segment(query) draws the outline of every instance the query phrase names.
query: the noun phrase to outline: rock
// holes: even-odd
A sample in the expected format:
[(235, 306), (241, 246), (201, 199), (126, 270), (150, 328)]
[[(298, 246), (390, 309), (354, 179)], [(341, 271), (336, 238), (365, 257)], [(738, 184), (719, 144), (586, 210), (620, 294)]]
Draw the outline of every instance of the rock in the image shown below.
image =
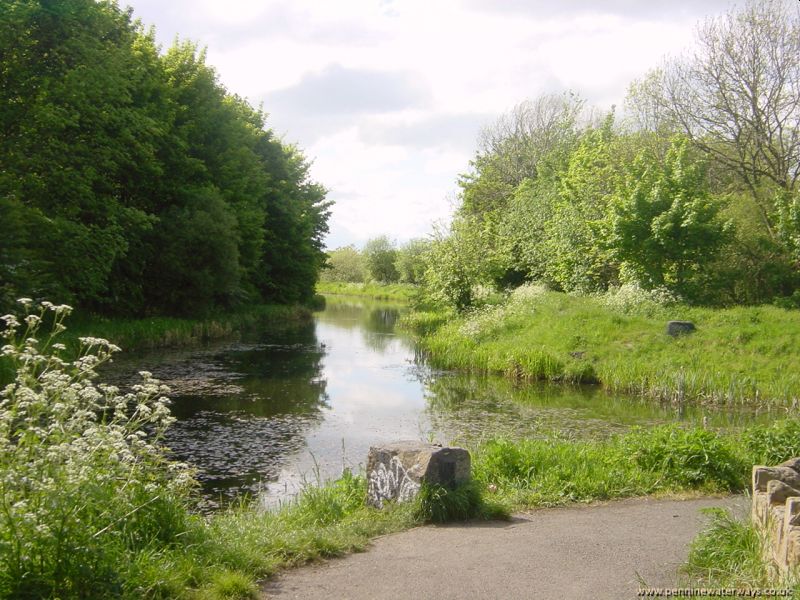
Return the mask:
[(759, 491), (764, 492), (768, 491), (767, 484), (773, 480), (778, 480), (791, 487), (800, 489), (800, 474), (790, 467), (783, 466), (775, 467), (753, 466), (753, 492)]
[(452, 488), (470, 480), (471, 461), (468, 451), (462, 448), (453, 448), (419, 442), (399, 442), (370, 448), (367, 463), (367, 475), (368, 481), (367, 504), (382, 509), (385, 500), (403, 502), (413, 499), (419, 491), (423, 482)]
[(667, 326), (666, 333), (673, 337), (694, 332), (696, 329), (695, 325), (689, 321), (668, 321)]
[(769, 504), (785, 504), (787, 499), (796, 497), (800, 497), (800, 490), (779, 480), (770, 480), (767, 484), (767, 494)]
[(796, 457), (788, 460), (778, 465), (780, 467), (786, 467), (790, 468), (799, 473), (800, 473), (800, 457)]

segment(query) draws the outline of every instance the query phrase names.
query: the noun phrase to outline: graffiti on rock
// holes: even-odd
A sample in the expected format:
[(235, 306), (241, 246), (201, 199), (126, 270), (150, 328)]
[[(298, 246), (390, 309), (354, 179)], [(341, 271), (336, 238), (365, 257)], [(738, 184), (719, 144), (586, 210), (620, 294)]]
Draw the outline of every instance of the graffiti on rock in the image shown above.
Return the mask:
[(397, 456), (391, 458), (388, 468), (382, 462), (369, 474), (368, 489), (368, 503), (378, 508), (383, 508), (383, 500), (395, 500), (403, 502), (413, 499), (419, 491), (421, 485), (410, 477)]

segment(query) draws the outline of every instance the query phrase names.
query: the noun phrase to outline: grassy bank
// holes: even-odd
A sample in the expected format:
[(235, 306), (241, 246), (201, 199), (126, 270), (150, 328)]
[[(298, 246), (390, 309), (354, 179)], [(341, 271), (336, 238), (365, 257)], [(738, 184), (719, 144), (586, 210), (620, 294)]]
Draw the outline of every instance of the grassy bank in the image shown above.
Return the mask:
[(670, 425), (638, 430), (599, 441), (562, 439), (533, 439), (518, 441), (499, 439), (487, 441), (473, 450), (475, 478), (500, 501), (515, 509), (522, 509), (654, 494), (717, 493), (744, 492), (748, 487), (752, 464), (775, 464), (800, 454), (800, 421), (784, 420), (768, 425), (760, 425), (733, 432), (713, 431), (700, 427), (686, 428)]
[[(409, 314), (404, 324), (420, 333), (422, 346), (433, 366), (498, 373), (522, 379), (602, 384), (608, 391), (653, 397), (659, 400), (794, 405), (800, 397), (800, 363), (795, 352), (800, 345), (800, 312), (770, 306), (711, 309), (676, 305), (664, 306), (647, 298), (629, 298), (622, 292), (603, 296), (575, 297), (530, 286), (518, 289), (506, 302), (462, 315), (434, 312)], [(694, 333), (673, 338), (664, 333), (668, 320), (692, 320), (698, 329)]]
[(266, 330), (275, 331), (311, 322), (311, 311), (307, 308), (295, 305), (259, 305), (240, 310), (198, 319), (162, 317), (136, 319), (122, 318), (109, 318), (77, 314), (70, 317), (70, 327), (61, 340), (70, 345), (76, 345), (79, 337), (92, 336), (107, 339), (127, 351), (193, 345), (217, 339), (225, 339), (245, 331)]
[(332, 282), (318, 282), (316, 289), (317, 293), (324, 294), (344, 295), (368, 297), (379, 300), (394, 300), (406, 302), (411, 300), (417, 293), (417, 286), (399, 283), (393, 284), (367, 283)]

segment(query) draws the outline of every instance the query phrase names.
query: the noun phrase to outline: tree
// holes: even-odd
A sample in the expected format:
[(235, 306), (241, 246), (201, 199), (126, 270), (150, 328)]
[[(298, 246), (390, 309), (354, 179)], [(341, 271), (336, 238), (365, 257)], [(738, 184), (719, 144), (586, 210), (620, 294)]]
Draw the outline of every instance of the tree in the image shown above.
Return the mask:
[(534, 180), (551, 175), (562, 168), (578, 138), (580, 117), (584, 107), (584, 101), (572, 94), (553, 94), (522, 102), (482, 131), (479, 141), (479, 150), (471, 164), (472, 172), (461, 176), (459, 183), (462, 189), (462, 211), (468, 214), (478, 215), (504, 208), (516, 188), (526, 179)]
[(735, 174), (748, 190), (758, 207), (763, 226), (770, 236), (776, 238), (776, 189), (782, 193), (795, 191), (800, 174), (800, 15), (797, 4), (774, 0), (751, 0), (744, 8), (707, 21), (698, 29), (698, 50), (686, 57), (668, 62), (631, 88), (630, 102), (643, 124), (650, 127), (663, 127), (684, 133), (695, 145)]
[(463, 311), (474, 305), (476, 287), (481, 286), (492, 286), (498, 278), (501, 270), (495, 252), (487, 252), (487, 249), (495, 247), (494, 230), (486, 221), (474, 216), (461, 215), (455, 218), (448, 231), (438, 232), (430, 250), (426, 255), (427, 266), (424, 277), (425, 294), (433, 302)]
[(626, 175), (611, 203), (609, 243), (625, 272), (633, 276), (638, 284), (647, 289), (664, 286), (684, 296), (692, 297), (691, 281), (698, 273), (712, 264), (718, 251), (726, 238), (727, 225), (718, 218), (719, 206), (710, 197), (702, 163), (692, 156), (688, 141), (684, 138), (676, 138), (661, 165), (648, 154), (641, 154), (626, 170)]
[(431, 247), (431, 241), (424, 239), (412, 239), (400, 248), (397, 253), (396, 265), (399, 275), (399, 280), (404, 283), (417, 284), (421, 283), (424, 277), (424, 273), (426, 268), (426, 256)]
[(348, 245), (328, 252), (327, 267), (322, 271), (321, 278), (324, 281), (336, 281), (343, 282), (364, 283), (366, 272), (366, 268), (364, 256), (352, 245)]
[(384, 283), (398, 282), (399, 274), (395, 265), (397, 255), (397, 251), (394, 243), (386, 236), (380, 236), (368, 240), (364, 247), (363, 253), (365, 258), (367, 269), (370, 276), (373, 280)]
[(570, 156), (568, 166), (560, 181), (559, 193), (552, 209), (552, 215), (545, 225), (545, 232), (548, 258), (545, 270), (546, 278), (557, 283), (563, 289), (569, 291), (591, 292), (605, 289), (617, 279), (618, 267), (605, 242), (608, 203), (618, 184), (620, 167), (615, 150), (617, 137), (613, 129), (614, 113), (610, 113), (601, 127), (590, 130), (583, 135), (577, 148)]

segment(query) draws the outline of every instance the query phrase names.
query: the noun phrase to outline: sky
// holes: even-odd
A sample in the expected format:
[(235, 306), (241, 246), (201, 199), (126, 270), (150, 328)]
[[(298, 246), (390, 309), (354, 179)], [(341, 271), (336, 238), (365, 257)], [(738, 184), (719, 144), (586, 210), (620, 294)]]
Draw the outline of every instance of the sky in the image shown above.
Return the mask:
[(669, 56), (677, 56), (691, 48), (698, 21), (732, 8), (732, 0), (335, 0), (122, 0), (145, 25), (155, 25), (158, 42), (167, 48), (177, 36), (207, 48), (207, 63), (216, 68), (223, 86), (268, 112), (268, 125), (287, 142), (297, 144), (312, 162), (311, 176), (329, 190), (328, 198), (334, 201), (326, 245), (330, 250), (350, 243), (360, 247), (368, 239), (383, 234), (400, 243), (429, 234), (435, 224), (447, 224), (457, 201), (457, 175), (467, 171), (481, 130), (519, 102), (545, 94), (573, 91), (601, 110), (622, 107), (628, 85)]

